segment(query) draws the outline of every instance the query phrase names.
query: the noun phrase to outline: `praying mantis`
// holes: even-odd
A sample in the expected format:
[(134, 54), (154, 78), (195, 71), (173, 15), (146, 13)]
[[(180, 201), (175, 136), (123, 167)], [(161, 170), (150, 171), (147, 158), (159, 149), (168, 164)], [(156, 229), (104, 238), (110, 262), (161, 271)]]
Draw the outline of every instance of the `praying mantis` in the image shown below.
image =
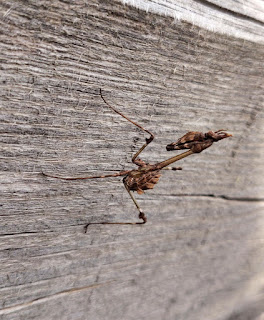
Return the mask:
[(181, 170), (181, 167), (168, 167), (173, 163), (193, 154), (201, 152), (212, 145), (215, 142), (233, 136), (222, 129), (214, 132), (210, 131), (206, 133), (191, 131), (186, 134), (175, 142), (171, 143), (166, 146), (167, 151), (187, 149), (189, 150), (187, 151), (155, 164), (148, 163), (138, 158), (140, 154), (154, 139), (154, 134), (137, 123), (130, 119), (108, 103), (104, 97), (100, 88), (100, 95), (104, 103), (112, 110), (149, 135), (142, 147), (133, 155), (132, 162), (139, 168), (130, 170), (125, 170), (112, 174), (91, 176), (79, 177), (62, 177), (57, 175), (53, 175), (42, 172), (42, 174), (46, 177), (65, 180), (78, 180), (97, 179), (115, 177), (123, 177), (123, 183), (128, 193), (135, 205), (139, 213), (139, 218), (143, 221), (137, 222), (92, 222), (87, 224), (85, 228), (86, 232), (89, 224), (128, 224), (132, 225), (143, 224), (147, 223), (147, 217), (136, 200), (132, 192), (136, 191), (139, 194), (143, 194), (145, 190), (152, 189), (158, 182), (161, 175), (161, 171), (166, 170)]

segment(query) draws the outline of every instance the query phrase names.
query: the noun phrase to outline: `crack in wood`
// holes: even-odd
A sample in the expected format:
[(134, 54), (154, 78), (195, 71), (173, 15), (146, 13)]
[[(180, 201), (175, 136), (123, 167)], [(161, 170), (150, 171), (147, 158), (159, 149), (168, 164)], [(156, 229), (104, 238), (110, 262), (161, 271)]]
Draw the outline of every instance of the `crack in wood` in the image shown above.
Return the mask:
[(59, 297), (65, 295), (73, 293), (82, 291), (83, 290), (91, 289), (99, 287), (110, 284), (116, 281), (117, 280), (112, 280), (110, 281), (104, 282), (102, 283), (94, 284), (87, 286), (65, 290), (62, 291), (54, 294), (49, 295), (45, 297), (41, 297), (34, 299), (31, 301), (20, 304), (2, 309), (1, 311), (0, 309), (0, 315), (4, 315), (13, 312), (18, 311), (22, 309), (31, 305), (36, 304), (40, 302), (45, 302), (51, 299)]
[[(264, 198), (242, 197), (237, 197), (224, 195), (206, 194), (185, 193), (180, 194), (162, 195), (156, 195), (155, 193), (155, 197), (197, 197), (207, 197), (211, 198), (222, 199), (230, 201), (236, 201), (255, 202), (260, 202), (264, 201)], [(144, 198), (144, 200), (152, 200), (153, 202), (153, 199), (148, 198)], [(143, 200), (142, 198), (141, 200)]]

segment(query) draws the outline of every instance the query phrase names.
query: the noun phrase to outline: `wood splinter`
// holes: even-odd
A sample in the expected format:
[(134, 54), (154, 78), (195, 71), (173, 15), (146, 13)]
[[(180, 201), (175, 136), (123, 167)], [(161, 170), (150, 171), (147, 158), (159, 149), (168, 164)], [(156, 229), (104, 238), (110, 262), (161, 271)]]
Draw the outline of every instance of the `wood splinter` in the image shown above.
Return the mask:
[(123, 176), (124, 176), (123, 181), (125, 187), (136, 207), (139, 213), (139, 219), (144, 220), (141, 222), (94, 222), (88, 223), (85, 227), (85, 233), (90, 224), (119, 224), (123, 225), (126, 224), (133, 225), (144, 224), (147, 222), (147, 218), (137, 202), (132, 192), (136, 191), (139, 194), (143, 194), (145, 190), (152, 189), (158, 182), (161, 175), (161, 170), (182, 170), (182, 167), (169, 167), (169, 165), (192, 154), (201, 152), (212, 145), (215, 142), (233, 136), (222, 129), (214, 132), (210, 131), (206, 133), (192, 131), (187, 133), (175, 142), (167, 145), (167, 151), (186, 149), (190, 149), (188, 151), (170, 158), (164, 161), (154, 164), (150, 164), (138, 158), (139, 154), (153, 141), (154, 135), (149, 131), (127, 117), (110, 105), (105, 99), (102, 94), (102, 90), (100, 88), (100, 96), (107, 106), (115, 112), (142, 130), (150, 135), (150, 136), (139, 150), (135, 154), (132, 158), (133, 163), (139, 167), (137, 169), (122, 171), (112, 174), (96, 176), (76, 177), (63, 177), (55, 175), (52, 175), (42, 172), (43, 176), (65, 180), (79, 180), (105, 178)]

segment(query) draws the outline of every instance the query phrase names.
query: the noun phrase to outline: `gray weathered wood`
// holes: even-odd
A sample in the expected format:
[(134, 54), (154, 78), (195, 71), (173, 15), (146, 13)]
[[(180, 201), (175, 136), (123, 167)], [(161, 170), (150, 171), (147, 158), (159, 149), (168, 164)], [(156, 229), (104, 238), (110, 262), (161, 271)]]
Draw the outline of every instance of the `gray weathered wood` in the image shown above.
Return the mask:
[[(1, 99), (0, 210), (0, 319), (108, 319), (198, 319), (219, 320), (257, 318), (263, 313), (264, 263), (263, 241), (264, 223), (263, 107), (264, 87), (263, 45), (224, 35), (215, 34), (185, 22), (143, 11), (112, 1), (26, 1), (10, 1), (1, 2)], [(143, 226), (91, 225), (85, 235), (83, 227), (88, 222), (111, 221), (137, 221), (137, 213), (119, 178), (87, 181), (62, 181), (43, 177), (40, 171), (70, 176), (77, 175), (107, 173), (133, 167), (131, 157), (142, 144), (146, 136), (106, 107), (98, 94), (101, 87), (108, 101), (118, 109), (156, 134), (156, 138), (141, 156), (153, 163), (173, 155), (165, 151), (165, 146), (190, 130), (206, 131), (227, 128), (235, 137), (223, 140), (202, 153), (178, 162), (184, 168), (183, 172), (165, 172), (155, 189), (138, 198), (150, 221)]]
[(185, 21), (210, 31), (218, 33), (225, 34), (239, 38), (257, 42), (264, 44), (264, 2), (261, 0), (204, 0), (200, 1), (194, 0), (139, 0), (121, 0), (123, 3), (132, 5), (142, 10), (172, 17), (177, 21)]

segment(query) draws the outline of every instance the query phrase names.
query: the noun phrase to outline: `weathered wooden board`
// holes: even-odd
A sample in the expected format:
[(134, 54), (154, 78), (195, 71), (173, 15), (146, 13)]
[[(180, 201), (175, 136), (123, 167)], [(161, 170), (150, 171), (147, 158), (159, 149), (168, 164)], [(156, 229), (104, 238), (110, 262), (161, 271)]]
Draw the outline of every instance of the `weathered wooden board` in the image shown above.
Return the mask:
[[(178, 319), (247, 319), (255, 319), (263, 313), (264, 267), (263, 235), (264, 229), (263, 98), (264, 81), (263, 45), (210, 32), (190, 24), (139, 10), (114, 1), (43, 1), (6, 1), (1, 4), (1, 40), (0, 44), (1, 72), (0, 91), (1, 95), (0, 214), (0, 319)], [(156, 134), (156, 139), (141, 156), (153, 163), (173, 155), (165, 151), (165, 146), (190, 130), (206, 131), (227, 128), (235, 137), (217, 143), (209, 149), (179, 162), (184, 170), (180, 172), (165, 172), (156, 188), (137, 198), (150, 220), (143, 226), (91, 225), (85, 235), (83, 226), (89, 222), (112, 221), (137, 221), (137, 213), (120, 180), (116, 178), (101, 180), (67, 182), (43, 177), (41, 171), (69, 176), (104, 173), (131, 168), (131, 157), (144, 141), (145, 135), (105, 106), (99, 95), (99, 88), (103, 89), (106, 99), (124, 113)]]
[(172, 17), (176, 20), (185, 21), (210, 31), (225, 34), (239, 38), (257, 42), (264, 44), (264, 2), (261, 0), (205, 0), (203, 1), (191, 0), (125, 0), (121, 0), (123, 3), (132, 5), (142, 10), (163, 15)]

